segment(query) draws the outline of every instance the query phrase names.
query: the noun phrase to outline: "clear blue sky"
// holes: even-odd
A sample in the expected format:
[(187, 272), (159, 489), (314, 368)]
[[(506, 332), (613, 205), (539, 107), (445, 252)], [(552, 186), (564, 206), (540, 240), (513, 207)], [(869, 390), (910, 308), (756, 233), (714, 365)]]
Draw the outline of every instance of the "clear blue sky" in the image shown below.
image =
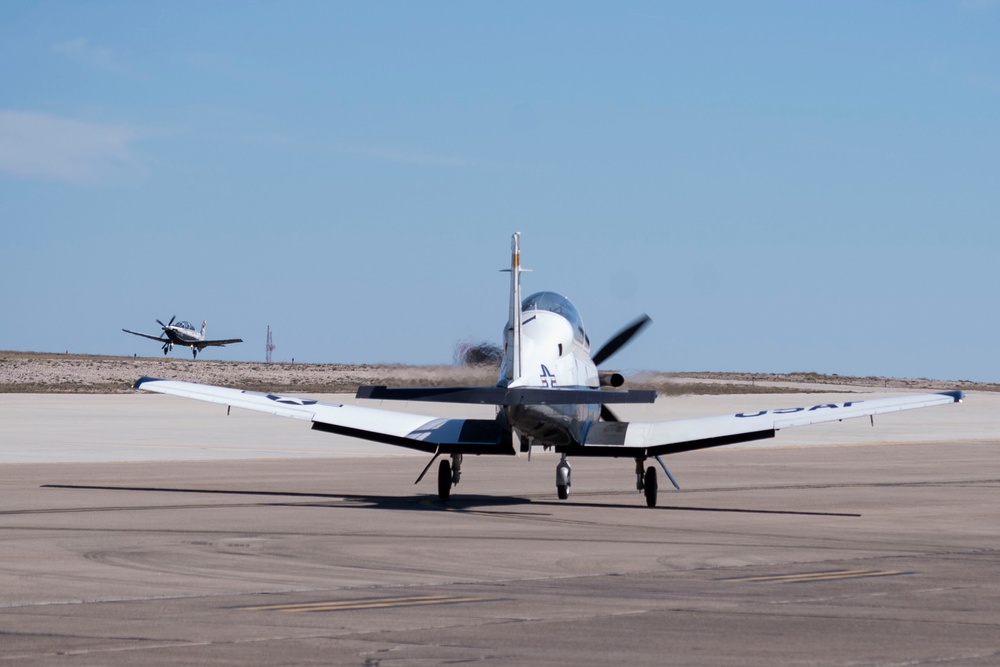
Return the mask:
[(505, 320), (510, 233), (522, 231), (526, 291), (558, 290), (578, 304), (596, 345), (643, 311), (655, 324), (609, 364), (616, 368), (665, 370), (802, 371), (1000, 381), (1000, 2), (986, 1), (899, 2), (8, 2), (0, 5), (0, 349), (153, 355), (157, 344), (120, 332), (122, 327), (157, 333), (156, 318), (208, 319), (210, 336), (243, 336), (245, 344), (204, 353), (214, 359), (263, 359), (266, 326), (274, 329), (276, 361), (450, 363), (456, 340), (499, 340)]

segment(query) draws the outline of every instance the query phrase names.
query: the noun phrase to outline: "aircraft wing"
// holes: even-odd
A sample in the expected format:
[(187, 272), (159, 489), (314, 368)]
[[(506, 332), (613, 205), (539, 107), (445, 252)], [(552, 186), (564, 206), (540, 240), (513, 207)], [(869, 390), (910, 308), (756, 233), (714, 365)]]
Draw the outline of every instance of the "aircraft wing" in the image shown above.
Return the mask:
[(206, 340), (198, 341), (193, 341), (189, 343), (184, 343), (197, 347), (199, 350), (205, 347), (212, 346), (224, 346), (228, 344), (239, 343), (243, 342), (243, 339), (235, 339)]
[(452, 419), (372, 408), (323, 402), (317, 400), (147, 377), (142, 377), (133, 384), (135, 388), (247, 409), (311, 422), (313, 429), (429, 452), (514, 455), (513, 445), (496, 420)]
[(122, 329), (122, 331), (128, 333), (139, 336), (147, 338), (152, 340), (156, 340), (162, 343), (167, 341), (167, 339), (162, 337), (162, 333), (160, 336), (155, 336), (143, 333), (133, 331), (125, 329)]
[(594, 424), (587, 435), (585, 445), (565, 450), (579, 456), (657, 456), (774, 437), (777, 431), (787, 428), (960, 402), (965, 398), (963, 392), (957, 390), (928, 394), (919, 394), (869, 400), (856, 400), (799, 407), (744, 412), (721, 416), (658, 422), (601, 422)]

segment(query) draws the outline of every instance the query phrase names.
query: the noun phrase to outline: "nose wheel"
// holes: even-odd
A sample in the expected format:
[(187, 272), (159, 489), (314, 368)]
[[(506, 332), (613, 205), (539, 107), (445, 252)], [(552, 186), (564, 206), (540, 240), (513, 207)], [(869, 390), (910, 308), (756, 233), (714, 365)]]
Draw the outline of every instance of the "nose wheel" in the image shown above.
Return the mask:
[(567, 456), (563, 454), (556, 470), (556, 481), (557, 495), (560, 500), (568, 499), (569, 493), (569, 488), (571, 485), (571, 468)]

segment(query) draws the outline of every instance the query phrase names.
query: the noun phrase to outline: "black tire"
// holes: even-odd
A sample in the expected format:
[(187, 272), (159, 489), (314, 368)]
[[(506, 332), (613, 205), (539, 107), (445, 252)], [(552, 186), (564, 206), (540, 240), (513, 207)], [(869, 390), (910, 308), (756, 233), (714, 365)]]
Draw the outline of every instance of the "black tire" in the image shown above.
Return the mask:
[(445, 501), (449, 500), (452, 483), (451, 463), (446, 459), (442, 459), (439, 464), (438, 471), (438, 494), (440, 500)]
[(658, 486), (657, 479), (656, 470), (653, 466), (649, 466), (645, 472), (644, 481), (644, 493), (647, 505), (648, 507), (656, 507)]
[(568, 486), (564, 485), (557, 485), (557, 495), (560, 500), (564, 500), (568, 499), (569, 493)]

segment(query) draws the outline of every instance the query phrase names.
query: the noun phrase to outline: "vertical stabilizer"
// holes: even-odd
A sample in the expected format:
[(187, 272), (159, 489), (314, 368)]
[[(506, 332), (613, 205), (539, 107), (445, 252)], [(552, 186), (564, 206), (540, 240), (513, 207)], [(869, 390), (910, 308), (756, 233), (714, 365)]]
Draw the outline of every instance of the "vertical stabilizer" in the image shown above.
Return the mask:
[(521, 340), (521, 309), (522, 301), (521, 296), (520, 275), (523, 270), (520, 261), (520, 232), (515, 232), (512, 237), (511, 248), (511, 268), (505, 270), (511, 273), (509, 314), (508, 327), (505, 338), (506, 350), (506, 380), (510, 384), (520, 378), (521, 374), (520, 348)]
[(200, 333), (203, 340), (204, 340), (207, 325), (207, 321), (203, 320)]

